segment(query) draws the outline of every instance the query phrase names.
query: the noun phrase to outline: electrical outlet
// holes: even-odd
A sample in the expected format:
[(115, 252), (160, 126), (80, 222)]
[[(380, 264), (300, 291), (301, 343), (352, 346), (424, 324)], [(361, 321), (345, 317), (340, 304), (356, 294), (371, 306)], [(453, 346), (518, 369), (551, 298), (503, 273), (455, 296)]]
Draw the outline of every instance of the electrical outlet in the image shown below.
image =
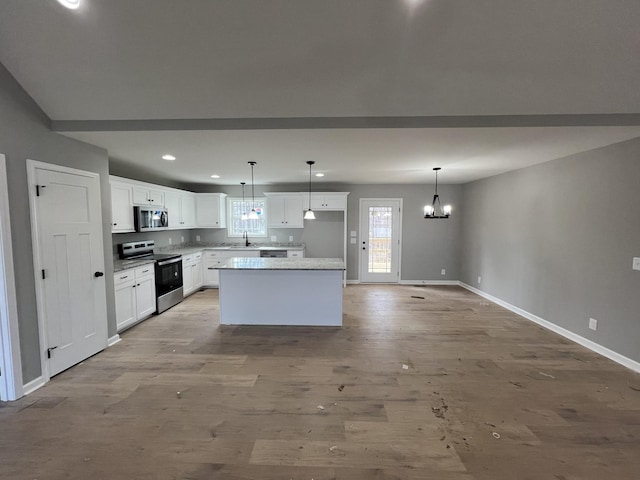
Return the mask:
[(181, 243), (184, 243), (184, 236), (181, 236)]
[(168, 240), (169, 245), (173, 244), (172, 243), (172, 239), (170, 236)]
[(444, 269), (441, 269), (441, 274), (442, 276), (446, 275), (446, 269), (442, 268)]
[(357, 239), (355, 238), (350, 238), (350, 242), (351, 244), (355, 244), (357, 243)]
[(634, 257), (633, 260), (633, 270), (640, 270), (640, 257)]
[(198, 234), (196, 237), (196, 241), (199, 242), (201, 238)]
[(289, 236), (289, 242), (293, 242), (293, 236)]
[(482, 280), (482, 278), (483, 277), (479, 276), (477, 278), (477, 283), (480, 284), (481, 284)]
[(598, 320), (593, 318), (590, 318), (589, 321), (589, 327), (590, 329), (595, 331), (597, 330), (597, 326)]
[(277, 237), (275, 235), (271, 235), (270, 240), (272, 241), (270, 242), (275, 242), (277, 241)]

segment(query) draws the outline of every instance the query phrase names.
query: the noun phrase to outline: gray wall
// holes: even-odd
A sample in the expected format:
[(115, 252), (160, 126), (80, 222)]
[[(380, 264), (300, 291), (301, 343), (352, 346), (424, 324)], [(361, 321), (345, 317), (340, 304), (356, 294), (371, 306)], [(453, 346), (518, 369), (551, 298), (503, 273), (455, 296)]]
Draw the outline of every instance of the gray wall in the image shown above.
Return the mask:
[(101, 186), (108, 316), (110, 336), (116, 331), (114, 301), (110, 227), (110, 194), (108, 180), (108, 158), (105, 150), (51, 132), (49, 128), (50, 120), (0, 63), (0, 153), (6, 154), (10, 211), (16, 282), (20, 342), (24, 383), (28, 382), (38, 377), (41, 373), (37, 316), (27, 181), (26, 159), (30, 159), (99, 173)]
[[(640, 362), (640, 272), (631, 270), (632, 257), (640, 255), (640, 138), (464, 185), (463, 245), (462, 246), (462, 281), (634, 360)], [(597, 332), (588, 329), (589, 317), (599, 320)], [(476, 283), (478, 275), (482, 275), (482, 284)]]
[[(459, 256), (462, 201), (462, 187), (458, 185), (439, 185), (439, 193), (442, 201), (452, 205), (453, 211), (450, 219), (423, 219), (423, 205), (431, 202), (434, 191), (434, 185), (349, 185), (346, 191), (350, 191), (348, 206), (348, 232), (355, 230), (360, 240), (359, 213), (360, 198), (403, 198), (401, 280), (458, 280), (460, 273), (460, 260)], [(356, 280), (359, 276), (358, 267), (359, 245), (349, 243), (347, 247), (347, 280)], [(446, 268), (446, 275), (442, 276), (439, 271)]]

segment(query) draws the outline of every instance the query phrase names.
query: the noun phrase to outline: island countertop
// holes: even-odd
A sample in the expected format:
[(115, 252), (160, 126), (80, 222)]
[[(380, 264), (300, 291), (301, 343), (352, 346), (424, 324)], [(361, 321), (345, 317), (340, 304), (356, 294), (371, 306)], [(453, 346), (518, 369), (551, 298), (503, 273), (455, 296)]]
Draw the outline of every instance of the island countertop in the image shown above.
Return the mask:
[(218, 265), (214, 268), (221, 270), (322, 270), (326, 271), (334, 270), (343, 271), (346, 269), (344, 261), (339, 258), (259, 258), (233, 257)]

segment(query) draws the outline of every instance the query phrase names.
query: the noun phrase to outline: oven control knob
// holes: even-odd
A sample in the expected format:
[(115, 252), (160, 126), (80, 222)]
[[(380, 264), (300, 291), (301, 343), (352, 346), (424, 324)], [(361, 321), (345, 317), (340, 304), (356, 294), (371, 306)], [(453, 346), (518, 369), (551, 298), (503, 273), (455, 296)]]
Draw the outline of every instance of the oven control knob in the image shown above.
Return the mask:
[(96, 278), (104, 276), (104, 273), (102, 272), (95, 272), (94, 274), (94, 278), (95, 276)]

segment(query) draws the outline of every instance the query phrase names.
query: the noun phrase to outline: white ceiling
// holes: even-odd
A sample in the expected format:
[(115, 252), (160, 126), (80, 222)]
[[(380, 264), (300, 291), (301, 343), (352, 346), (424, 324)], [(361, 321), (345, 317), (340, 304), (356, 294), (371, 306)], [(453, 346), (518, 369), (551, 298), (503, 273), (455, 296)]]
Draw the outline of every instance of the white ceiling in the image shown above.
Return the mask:
[[(246, 179), (248, 159), (258, 161), (256, 175), (260, 183), (304, 181), (307, 160), (316, 160), (318, 170), (326, 171), (325, 181), (368, 183), (411, 183), (431, 178), (433, 166), (443, 166), (442, 182), (464, 182), (640, 136), (640, 34), (640, 2), (620, 0), (383, 0), (85, 0), (77, 11), (64, 10), (55, 0), (1, 0), (0, 5), (0, 60), (61, 130), (71, 130), (67, 121), (79, 128), (64, 133), (108, 149), (111, 157), (184, 182), (212, 182), (211, 173), (223, 176), (216, 183), (232, 184)], [(352, 117), (510, 116), (518, 126), (517, 115), (561, 115), (634, 114), (633, 126), (616, 125), (615, 120), (602, 127), (571, 126), (589, 124), (573, 116), (559, 127), (321, 129), (140, 131), (120, 120), (333, 118)], [(167, 151), (179, 157), (172, 165), (158, 159)]]

